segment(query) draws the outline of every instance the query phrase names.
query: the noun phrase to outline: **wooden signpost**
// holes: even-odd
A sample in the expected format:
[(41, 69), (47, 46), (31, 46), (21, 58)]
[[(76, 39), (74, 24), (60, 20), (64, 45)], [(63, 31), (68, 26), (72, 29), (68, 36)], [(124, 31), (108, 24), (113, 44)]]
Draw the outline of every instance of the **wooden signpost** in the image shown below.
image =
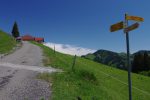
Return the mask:
[(132, 24), (132, 25), (125, 28), (124, 31), (125, 33), (136, 29), (139, 27), (139, 23), (134, 23), (136, 24)]
[(138, 21), (144, 21), (144, 18), (143, 18), (136, 16), (128, 16), (126, 13), (125, 15), (125, 22), (122, 21), (116, 24), (112, 25), (111, 24), (110, 31), (112, 32), (122, 29), (124, 29), (124, 33), (126, 34), (126, 40), (127, 54), (127, 60), (128, 74), (128, 80), (129, 94), (129, 100), (132, 100), (132, 92), (131, 77), (131, 66), (130, 55), (129, 40), (129, 31), (131, 31), (138, 28), (140, 26), (138, 25), (140, 24), (136, 23), (130, 26), (128, 26), (128, 20), (132, 20), (140, 22)]
[(117, 31), (124, 28), (124, 24), (123, 23), (125, 22), (122, 21), (120, 22), (119, 22), (115, 24), (111, 25), (110, 30), (112, 32)]
[(144, 18), (136, 16), (129, 16), (127, 15), (125, 19), (128, 20), (140, 21), (144, 21)]

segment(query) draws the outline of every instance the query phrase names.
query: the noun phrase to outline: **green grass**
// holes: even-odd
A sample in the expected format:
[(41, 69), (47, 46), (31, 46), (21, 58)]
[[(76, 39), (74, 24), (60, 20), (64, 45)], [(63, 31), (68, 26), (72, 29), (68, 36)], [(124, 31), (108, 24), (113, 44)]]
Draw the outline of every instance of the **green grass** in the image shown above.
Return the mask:
[[(44, 61), (45, 65), (49, 66), (49, 65), (63, 70), (65, 72), (49, 74), (47, 73), (39, 75), (39, 78), (47, 80), (48, 82), (52, 82), (52, 95), (51, 99), (54, 100), (77, 100), (78, 97), (82, 98), (82, 100), (128, 100), (128, 88), (127, 81), (128, 83), (127, 76), (127, 72), (122, 70), (117, 69), (101, 64), (85, 59), (78, 56), (76, 61), (75, 68), (75, 72), (72, 71), (73, 56), (68, 55), (59, 53), (54, 54), (53, 50), (41, 44), (34, 43), (42, 48), (45, 56), (47, 57)], [(133, 96), (133, 100), (150, 100), (150, 78), (148, 77), (136, 74), (132, 74), (132, 83), (133, 87), (132, 90)]]
[(12, 50), (15, 45), (16, 47), (16, 42), (11, 36), (4, 32), (0, 30), (0, 54), (3, 54), (8, 52)]
[(88, 54), (88, 56), (87, 54), (85, 58), (87, 59), (94, 60), (96, 56), (92, 54)]

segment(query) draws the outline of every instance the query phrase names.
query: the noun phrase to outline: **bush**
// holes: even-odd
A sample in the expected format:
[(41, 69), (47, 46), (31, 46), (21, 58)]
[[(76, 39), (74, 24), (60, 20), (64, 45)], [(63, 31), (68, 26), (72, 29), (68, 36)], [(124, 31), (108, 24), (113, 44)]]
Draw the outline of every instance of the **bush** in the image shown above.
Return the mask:
[(93, 82), (97, 81), (97, 79), (95, 75), (94, 74), (94, 73), (84, 70), (81, 70), (80, 73), (80, 75), (83, 79)]
[(150, 78), (150, 70), (148, 71), (143, 71), (138, 73), (144, 75), (146, 76), (149, 76)]

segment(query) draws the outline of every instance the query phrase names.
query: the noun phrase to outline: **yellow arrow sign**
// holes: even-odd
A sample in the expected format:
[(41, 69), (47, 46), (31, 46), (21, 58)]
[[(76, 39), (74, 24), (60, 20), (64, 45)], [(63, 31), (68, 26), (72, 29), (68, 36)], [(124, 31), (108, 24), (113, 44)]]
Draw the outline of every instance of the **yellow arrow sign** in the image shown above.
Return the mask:
[(136, 16), (126, 16), (126, 20), (131, 20), (140, 21), (144, 21), (144, 18)]
[(115, 24), (111, 25), (110, 30), (112, 32), (119, 30), (124, 28), (124, 22), (122, 21), (120, 22), (119, 22)]
[(139, 27), (139, 23), (136, 23), (124, 29), (124, 31), (125, 33), (133, 30)]

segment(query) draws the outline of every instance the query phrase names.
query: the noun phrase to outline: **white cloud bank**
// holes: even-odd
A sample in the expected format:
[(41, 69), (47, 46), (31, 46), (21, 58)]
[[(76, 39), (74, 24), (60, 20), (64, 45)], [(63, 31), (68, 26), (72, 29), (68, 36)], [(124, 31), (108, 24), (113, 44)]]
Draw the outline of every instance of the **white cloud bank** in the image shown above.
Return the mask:
[(75, 46), (66, 44), (61, 44), (51, 43), (47, 42), (49, 43), (44, 43), (44, 45), (49, 47), (53, 49), (54, 49), (54, 45), (55, 46), (55, 50), (62, 53), (73, 55), (81, 56), (82, 55), (86, 55), (86, 54), (95, 52), (96, 50), (89, 49)]

